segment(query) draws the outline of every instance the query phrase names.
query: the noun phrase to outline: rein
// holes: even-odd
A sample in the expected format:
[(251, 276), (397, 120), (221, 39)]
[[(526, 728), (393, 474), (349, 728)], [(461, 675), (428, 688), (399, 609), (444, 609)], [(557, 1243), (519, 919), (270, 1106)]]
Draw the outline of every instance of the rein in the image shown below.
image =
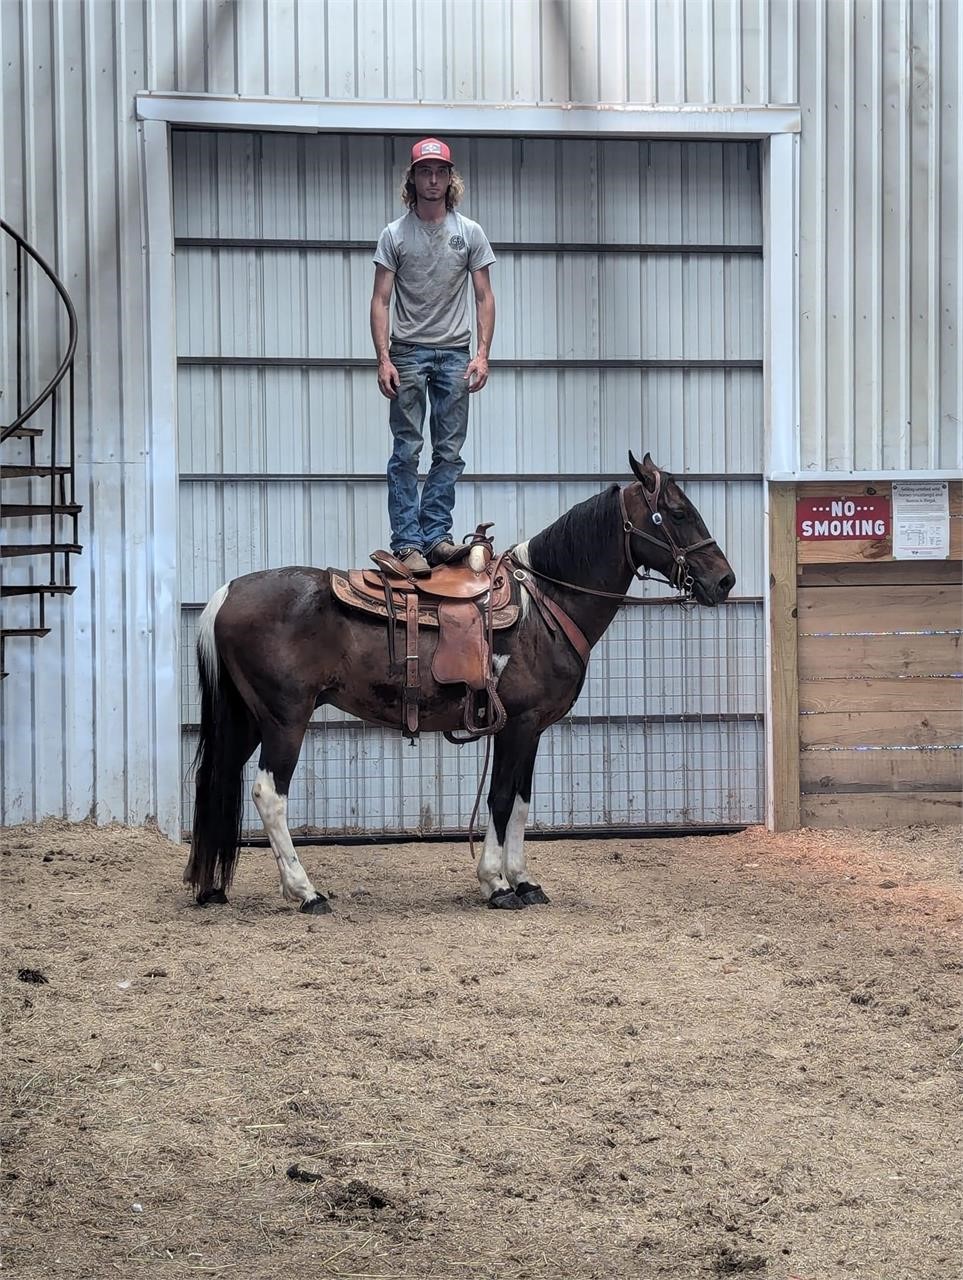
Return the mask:
[[(689, 570), (687, 557), (690, 553), (718, 543), (710, 537), (683, 548), (675, 541), (658, 508), (663, 478), (661, 472), (656, 471), (656, 483), (651, 496), (643, 483), (639, 485), (649, 510), (651, 522), (662, 536), (658, 537), (633, 524), (628, 515), (622, 487), (618, 492), (624, 538), (625, 559), (634, 578), (644, 582), (651, 577), (649, 568), (639, 571), (632, 558), (630, 540), (633, 534), (663, 549), (668, 548), (672, 554), (675, 566), (670, 578), (659, 575), (680, 593), (678, 599), (684, 610), (689, 611), (694, 605), (693, 589), (694, 580)], [(550, 632), (561, 629), (585, 666), (589, 658), (590, 646), (582, 631), (557, 603), (541, 593), (531, 580), (530, 575), (582, 594), (622, 601), (628, 598), (627, 593), (611, 592), (579, 585), (552, 577), (521, 563), (509, 548), (499, 556), (492, 572), (492, 579), (503, 563), (514, 565), (512, 576), (522, 589), (526, 590)], [(486, 737), (486, 753), (468, 829), (468, 842), (471, 858), (476, 861), (474, 833), (483, 790), (489, 769), (492, 737), (490, 732)], [(491, 617), (489, 617), (488, 640), (490, 654), (492, 650)]]

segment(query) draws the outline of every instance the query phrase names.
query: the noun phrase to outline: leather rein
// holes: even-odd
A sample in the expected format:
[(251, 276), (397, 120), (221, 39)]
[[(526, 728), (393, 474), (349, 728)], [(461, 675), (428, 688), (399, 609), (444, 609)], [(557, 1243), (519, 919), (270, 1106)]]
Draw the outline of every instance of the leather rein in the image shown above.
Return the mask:
[[(660, 576), (680, 593), (679, 601), (685, 609), (690, 609), (694, 602), (693, 592), (694, 580), (688, 566), (688, 556), (694, 552), (717, 544), (715, 538), (709, 537), (684, 547), (676, 542), (658, 507), (663, 481), (662, 473), (656, 470), (656, 482), (651, 495), (644, 484), (639, 485), (650, 514), (650, 518), (661, 537), (652, 534), (634, 524), (628, 516), (623, 489), (619, 488), (619, 503), (622, 519), (625, 559), (635, 578), (643, 582), (652, 576), (649, 568), (639, 569), (632, 560), (630, 540), (633, 534), (652, 543), (662, 549), (669, 548), (675, 563), (670, 577)], [(516, 566), (512, 571), (513, 578), (528, 591), (550, 630), (554, 631), (557, 623), (585, 665), (591, 647), (580, 629), (558, 604), (538, 590), (528, 577), (530, 573), (541, 579), (577, 592), (622, 601), (628, 598), (626, 593), (610, 592), (583, 586), (554, 578), (518, 561), (511, 550), (502, 555)]]

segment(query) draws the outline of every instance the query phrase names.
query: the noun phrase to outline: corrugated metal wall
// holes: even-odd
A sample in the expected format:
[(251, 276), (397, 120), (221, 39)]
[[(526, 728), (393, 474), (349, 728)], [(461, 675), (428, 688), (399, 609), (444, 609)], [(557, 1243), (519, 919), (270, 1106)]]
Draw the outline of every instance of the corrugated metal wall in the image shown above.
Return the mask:
[(800, 194), (800, 470), (938, 469), (963, 467), (963, 220), (963, 118), (963, 28), (958, 1), (886, 0), (882, 3), (809, 3), (799, 5), (799, 99), (802, 110)]
[[(465, 210), (485, 226), (499, 257), (491, 272), (500, 314), (491, 385), (472, 401), (466, 476), (457, 487), (456, 532), (492, 520), (499, 548), (523, 540), (604, 484), (593, 477), (628, 478), (627, 449), (646, 450), (677, 474), (703, 474), (686, 486), (739, 569), (739, 598), (717, 614), (699, 609), (684, 618), (674, 605), (630, 606), (601, 642), (571, 720), (547, 733), (536, 776), (532, 822), (553, 829), (599, 824), (687, 825), (759, 821), (762, 811), (763, 740), (762, 611), (762, 227), (757, 143), (461, 139), (454, 152), (469, 189)], [(177, 308), (185, 725), (197, 724), (193, 645), (198, 609), (225, 579), (259, 568), (295, 563), (357, 565), (388, 540), (384, 469), (390, 447), (386, 407), (373, 375), (367, 314), (377, 233), (400, 211), (397, 191), (413, 138), (188, 132), (175, 132), (173, 151)], [(468, 819), (479, 754), (439, 742), (410, 752), (397, 733), (369, 730), (330, 707), (317, 714), (288, 814), (292, 823), (334, 832), (462, 829)], [(653, 582), (643, 593), (652, 600), (672, 594)], [(356, 773), (365, 773), (363, 809), (358, 806)], [(197, 736), (187, 729), (184, 759), (192, 756)]]
[[(80, 485), (86, 553), (76, 568), (79, 588), (46, 641), (10, 648), (11, 677), (0, 684), (4, 743), (0, 774), (3, 822), (52, 814), (138, 822), (153, 813), (167, 830), (177, 829), (179, 799), (163, 781), (174, 744), (156, 741), (150, 711), (157, 682), (156, 631), (169, 621), (154, 610), (158, 565), (167, 553), (151, 541), (147, 448), (149, 336), (145, 325), (144, 193), (133, 94), (147, 90), (409, 101), (511, 102), (800, 103), (802, 110), (800, 290), (801, 469), (949, 466), (961, 463), (961, 153), (960, 101), (963, 84), (959, 6), (934, 0), (893, 0), (889, 3), (638, 3), (634, 0), (550, 4), (504, 0), (372, 3), (256, 4), (193, 0), (75, 3), (0, 4), (0, 61), (4, 67), (0, 191), (3, 213), (57, 268), (77, 302), (82, 326), (78, 371)], [(11, 386), (9, 324), (3, 341), (3, 386)], [(46, 321), (38, 314), (30, 350), (39, 352)]]

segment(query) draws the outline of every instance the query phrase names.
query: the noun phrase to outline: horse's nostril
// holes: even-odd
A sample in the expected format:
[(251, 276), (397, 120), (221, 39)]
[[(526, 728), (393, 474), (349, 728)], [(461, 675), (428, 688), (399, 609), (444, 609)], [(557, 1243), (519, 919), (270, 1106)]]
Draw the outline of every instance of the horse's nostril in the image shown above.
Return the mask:
[(728, 573), (721, 578), (718, 585), (719, 597), (723, 599), (728, 596), (735, 584), (735, 575), (732, 573)]

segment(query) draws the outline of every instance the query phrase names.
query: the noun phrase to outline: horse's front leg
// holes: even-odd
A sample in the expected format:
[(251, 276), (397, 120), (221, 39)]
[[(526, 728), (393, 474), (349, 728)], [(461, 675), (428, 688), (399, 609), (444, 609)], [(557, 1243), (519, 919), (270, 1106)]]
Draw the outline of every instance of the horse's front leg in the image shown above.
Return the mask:
[(282, 896), (288, 901), (299, 904), (300, 910), (310, 914), (324, 914), (332, 911), (327, 898), (317, 892), (302, 865), (293, 844), (287, 821), (287, 801), (290, 782), (303, 740), (306, 724), (298, 730), (280, 731), (264, 735), (258, 773), (252, 791), (253, 800), (261, 818), (278, 866)]
[(514, 910), (524, 906), (550, 902), (541, 887), (528, 880), (524, 843), (524, 836), (530, 804), (533, 770), (541, 734), (525, 723), (525, 716), (507, 725), (495, 739), (492, 781), (488, 799), (490, 814), (483, 850), (477, 872), (482, 891), (490, 908)]

